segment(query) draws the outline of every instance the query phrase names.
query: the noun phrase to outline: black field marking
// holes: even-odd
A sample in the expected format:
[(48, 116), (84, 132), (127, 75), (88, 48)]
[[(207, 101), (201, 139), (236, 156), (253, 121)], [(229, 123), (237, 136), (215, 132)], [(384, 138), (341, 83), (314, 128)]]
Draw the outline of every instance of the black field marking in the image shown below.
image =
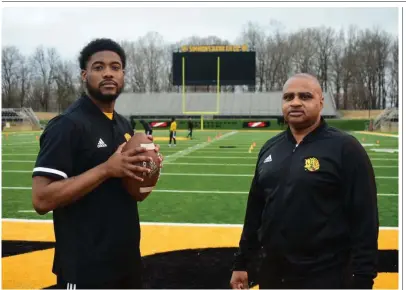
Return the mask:
[[(144, 267), (144, 288), (153, 289), (160, 289), (164, 288), (169, 289), (229, 289), (229, 283), (231, 276), (231, 267), (237, 248), (232, 247), (230, 248), (210, 248), (187, 250), (174, 251), (156, 254), (143, 257)], [(42, 250), (54, 248), (55, 242), (21, 241), (10, 241), (6, 240), (1, 242), (3, 247), (2, 258)], [(385, 272), (398, 273), (398, 250), (379, 250), (379, 259), (378, 272)], [(250, 286), (256, 285), (256, 275), (258, 263), (249, 266)], [(55, 289), (56, 285), (52, 285), (43, 289)]]
[(2, 258), (12, 256), (28, 253), (36, 251), (50, 249), (55, 247), (55, 243), (53, 242), (31, 241), (16, 241), (2, 240)]

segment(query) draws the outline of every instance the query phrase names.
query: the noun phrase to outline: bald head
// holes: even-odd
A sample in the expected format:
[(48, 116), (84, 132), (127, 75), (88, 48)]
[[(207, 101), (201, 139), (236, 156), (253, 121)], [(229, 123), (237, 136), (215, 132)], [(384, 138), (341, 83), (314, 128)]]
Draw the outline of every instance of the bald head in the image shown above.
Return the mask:
[(306, 73), (298, 73), (289, 78), (285, 83), (283, 88), (283, 92), (285, 92), (286, 89), (292, 81), (294, 81), (298, 79), (302, 79), (309, 83), (307, 84), (310, 86), (311, 86), (314, 91), (321, 97), (322, 97), (322, 89), (318, 79), (310, 74)]
[(289, 78), (286, 82), (283, 88), (283, 104), (282, 108), (285, 119), (290, 125), (299, 129), (304, 129), (309, 126), (311, 126), (320, 119), (322, 108), (323, 110), (324, 100), (321, 87), (319, 81), (312, 75), (305, 73), (300, 73)]

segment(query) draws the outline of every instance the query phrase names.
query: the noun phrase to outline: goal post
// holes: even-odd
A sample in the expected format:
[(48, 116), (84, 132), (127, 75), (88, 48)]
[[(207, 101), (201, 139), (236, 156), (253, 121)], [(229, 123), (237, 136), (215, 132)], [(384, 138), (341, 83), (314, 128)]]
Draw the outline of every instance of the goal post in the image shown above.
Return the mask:
[(186, 72), (185, 63), (186, 61), (184, 55), (182, 58), (182, 113), (185, 115), (200, 115), (200, 118), (201, 130), (204, 130), (204, 116), (211, 115), (219, 115), (220, 113), (220, 56), (217, 57), (216, 88), (216, 100), (215, 111), (190, 111), (186, 109), (186, 97), (187, 99), (186, 90), (186, 80), (185, 82)]

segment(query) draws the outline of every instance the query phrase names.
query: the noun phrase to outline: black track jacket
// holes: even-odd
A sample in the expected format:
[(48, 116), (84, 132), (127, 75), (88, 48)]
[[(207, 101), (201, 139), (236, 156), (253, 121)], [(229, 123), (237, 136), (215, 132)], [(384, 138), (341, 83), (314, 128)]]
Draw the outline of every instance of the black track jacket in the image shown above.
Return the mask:
[(247, 263), (261, 249), (269, 256), (282, 257), (291, 265), (292, 273), (283, 273), (294, 276), (298, 273), (305, 275), (313, 273), (341, 262), (343, 256), (348, 257), (353, 277), (371, 284), (377, 273), (378, 238), (379, 225), (377, 203), (377, 191), (373, 168), (365, 150), (355, 137), (328, 126), (322, 117), (320, 126), (312, 132), (298, 145), (289, 129), (268, 140), (260, 150), (248, 199), (245, 220), (239, 250), (235, 255), (233, 270), (247, 270)]

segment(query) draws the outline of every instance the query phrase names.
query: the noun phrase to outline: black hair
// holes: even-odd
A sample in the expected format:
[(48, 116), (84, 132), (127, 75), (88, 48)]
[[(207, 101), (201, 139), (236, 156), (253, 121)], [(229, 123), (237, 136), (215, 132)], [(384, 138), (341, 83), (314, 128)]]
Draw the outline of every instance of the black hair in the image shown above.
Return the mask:
[(100, 38), (92, 41), (85, 46), (80, 53), (79, 60), (80, 69), (85, 70), (87, 63), (91, 56), (98, 52), (103, 51), (111, 51), (116, 53), (120, 56), (122, 63), (123, 69), (125, 69), (126, 63), (126, 57), (124, 49), (116, 42), (110, 39), (104, 38)]

